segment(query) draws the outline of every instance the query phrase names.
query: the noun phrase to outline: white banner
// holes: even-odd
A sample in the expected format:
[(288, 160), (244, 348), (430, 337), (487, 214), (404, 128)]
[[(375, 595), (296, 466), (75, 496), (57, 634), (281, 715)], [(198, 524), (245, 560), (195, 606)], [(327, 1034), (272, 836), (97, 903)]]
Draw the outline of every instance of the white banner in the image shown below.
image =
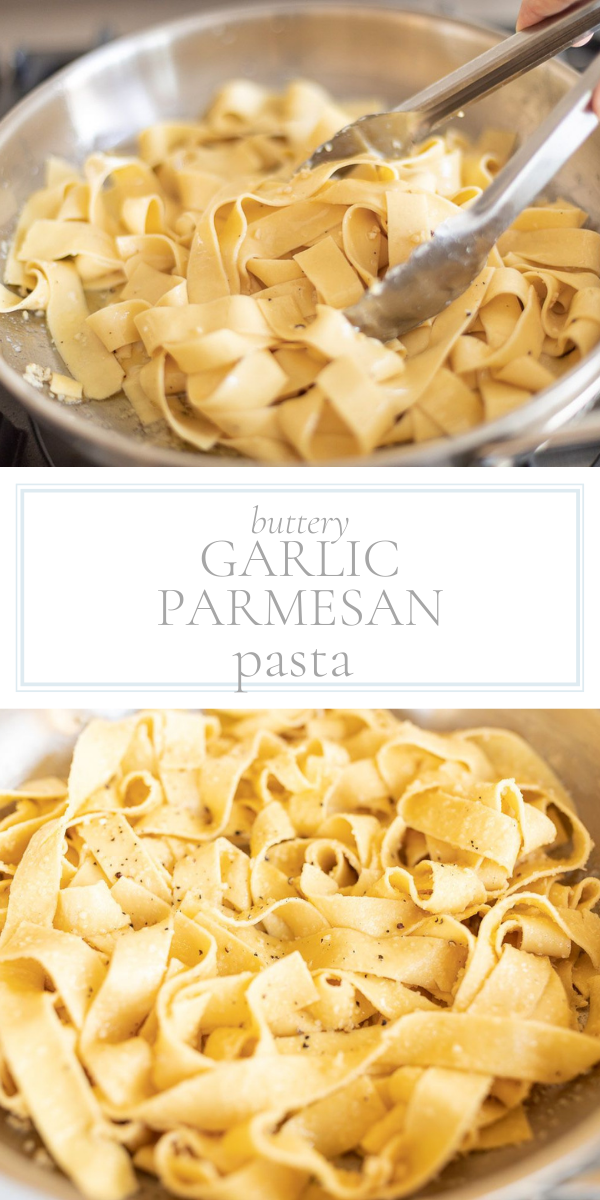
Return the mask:
[(600, 698), (596, 628), (587, 629), (584, 615), (598, 612), (596, 554), (585, 571), (584, 511), (593, 506), (598, 520), (600, 495), (596, 474), (556, 470), (336, 471), (326, 485), (321, 471), (229, 469), (223, 472), (109, 469), (98, 471), (6, 471), (2, 477), (4, 561), (8, 568), (2, 602), (6, 652), (1, 665), (1, 703), (26, 705), (68, 693), (76, 704), (95, 695), (122, 703), (191, 703), (191, 693), (203, 704), (386, 704), (423, 695), (430, 702), (497, 694), (501, 703), (595, 704)]

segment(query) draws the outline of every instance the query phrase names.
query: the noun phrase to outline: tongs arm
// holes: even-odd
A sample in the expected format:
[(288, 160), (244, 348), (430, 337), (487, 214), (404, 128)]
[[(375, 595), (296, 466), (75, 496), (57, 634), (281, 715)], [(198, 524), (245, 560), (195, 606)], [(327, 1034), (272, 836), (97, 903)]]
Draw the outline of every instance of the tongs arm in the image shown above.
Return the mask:
[(478, 231), (495, 241), (513, 222), (522, 211), (531, 204), (597, 127), (598, 119), (591, 106), (593, 93), (600, 80), (600, 53), (576, 83), (564, 96), (536, 130), (516, 152), (469, 211), (469, 218), (474, 221)]
[(519, 77), (554, 57), (580, 37), (600, 26), (600, 3), (596, 0), (588, 0), (521, 32), (513, 35), (444, 78), (408, 99), (393, 110), (397, 112), (418, 111), (426, 124), (431, 127), (455, 115), (470, 103), (492, 93), (505, 84)]
[(394, 158), (406, 156), (415, 142), (426, 138), (433, 127), (450, 118), (471, 102), (490, 94), (505, 84), (542, 64), (570, 45), (578, 38), (600, 24), (600, 0), (587, 0), (575, 6), (501, 42), (448, 76), (409, 98), (396, 108), (386, 112), (364, 116), (339, 131), (332, 139), (315, 150), (303, 166), (311, 168), (327, 162), (344, 160), (365, 153)]
[(600, 80), (600, 58), (599, 54), (586, 71), (471, 207), (465, 208), (438, 227), (432, 239), (414, 250), (407, 262), (390, 269), (384, 279), (374, 283), (358, 302), (346, 311), (346, 316), (364, 332), (383, 341), (399, 336), (439, 313), (463, 293), (483, 268), (494, 244), (524, 209), (528, 207), (596, 128), (599, 121), (591, 106), (592, 95)]

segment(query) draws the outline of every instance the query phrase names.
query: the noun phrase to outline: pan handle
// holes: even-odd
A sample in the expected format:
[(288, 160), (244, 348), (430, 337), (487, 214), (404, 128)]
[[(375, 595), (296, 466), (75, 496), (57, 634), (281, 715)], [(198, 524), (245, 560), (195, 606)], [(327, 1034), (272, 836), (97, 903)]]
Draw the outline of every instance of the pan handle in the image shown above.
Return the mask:
[(549, 434), (534, 432), (519, 437), (486, 444), (475, 452), (471, 460), (471, 466), (482, 466), (503, 467), (524, 465), (533, 453), (560, 449), (583, 450), (587, 447), (597, 447), (600, 454), (600, 412), (596, 412), (585, 420), (568, 427)]

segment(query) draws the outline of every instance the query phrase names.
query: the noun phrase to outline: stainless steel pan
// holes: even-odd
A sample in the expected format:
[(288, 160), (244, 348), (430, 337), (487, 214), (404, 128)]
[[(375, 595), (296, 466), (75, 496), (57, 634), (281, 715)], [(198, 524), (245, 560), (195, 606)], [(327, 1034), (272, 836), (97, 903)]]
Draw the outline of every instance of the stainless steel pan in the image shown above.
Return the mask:
[[(215, 88), (234, 76), (252, 77), (274, 87), (300, 75), (316, 78), (340, 97), (377, 96), (390, 106), (495, 44), (500, 35), (446, 19), (359, 2), (281, 2), (211, 10), (108, 45), (61, 72), (13, 110), (0, 126), (0, 243), (9, 238), (23, 200), (42, 182), (44, 161), (51, 152), (79, 162), (93, 150), (127, 145), (141, 127), (164, 118), (195, 115), (203, 108)], [(0, 320), (0, 381), (21, 400), (32, 415), (99, 465), (238, 466), (240, 460), (192, 453), (164, 429), (150, 440), (124, 398), (87, 404), (72, 410), (27, 385), (22, 374), (29, 361), (61, 367), (41, 321), (24, 322), (20, 314)], [(600, 392), (600, 346), (580, 366), (521, 409), (459, 437), (413, 447), (388, 449), (358, 465), (424, 465), (493, 462), (495, 443), (501, 443), (501, 461), (510, 461), (512, 440), (517, 438), (521, 455), (587, 408)], [(489, 125), (515, 130), (523, 137), (533, 130), (573, 81), (573, 71), (555, 60), (468, 110), (464, 127), (474, 133)], [(593, 224), (600, 228), (600, 130), (564, 169), (555, 187), (590, 211)]]
[[(600, 1163), (600, 1070), (560, 1089), (540, 1089), (532, 1110), (536, 1141), (516, 1148), (473, 1155), (450, 1166), (437, 1182), (420, 1193), (420, 1200), (539, 1200), (600, 1200), (600, 1171), (592, 1172), (593, 1163)], [(415, 710), (401, 714), (437, 731), (484, 724), (510, 727), (526, 738), (556, 771), (572, 795), (582, 818), (600, 845), (600, 711), (508, 711), (496, 710)], [(32, 773), (60, 773), (66, 769), (79, 727), (92, 713), (49, 711), (0, 712), (0, 787), (15, 786)], [(4, 1200), (39, 1200), (40, 1193), (68, 1200), (76, 1200), (77, 1192), (63, 1177), (40, 1166), (23, 1152), (24, 1136), (0, 1119), (0, 1193)], [(141, 1200), (165, 1200), (165, 1193), (149, 1182), (141, 1191)], [(600, 852), (595, 850), (591, 870), (600, 872)]]

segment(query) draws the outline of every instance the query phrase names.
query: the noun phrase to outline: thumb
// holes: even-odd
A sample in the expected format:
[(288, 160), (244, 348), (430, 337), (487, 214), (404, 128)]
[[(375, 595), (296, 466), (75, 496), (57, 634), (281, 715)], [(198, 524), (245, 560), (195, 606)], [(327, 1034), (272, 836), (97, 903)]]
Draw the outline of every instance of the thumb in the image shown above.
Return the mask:
[(523, 0), (517, 22), (517, 32), (533, 25), (548, 17), (552, 16), (571, 7), (571, 0)]

